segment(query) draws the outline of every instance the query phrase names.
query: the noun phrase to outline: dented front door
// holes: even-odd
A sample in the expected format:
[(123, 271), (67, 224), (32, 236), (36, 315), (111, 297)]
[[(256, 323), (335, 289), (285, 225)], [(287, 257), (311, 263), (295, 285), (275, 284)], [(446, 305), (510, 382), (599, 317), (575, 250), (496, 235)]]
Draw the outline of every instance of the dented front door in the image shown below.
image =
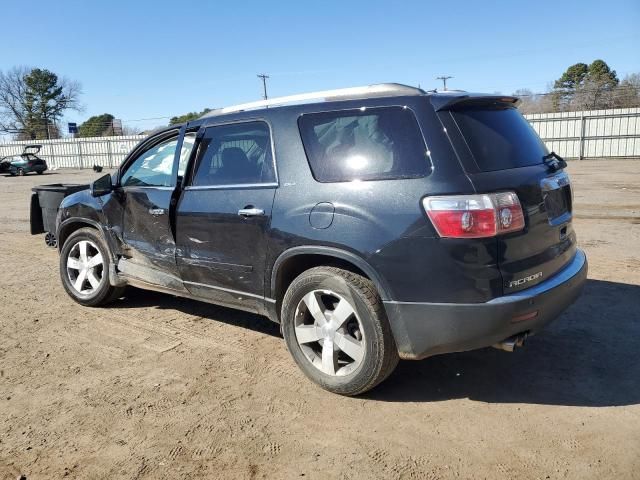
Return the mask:
[(174, 187), (133, 187), (126, 189), (124, 207), (123, 238), (131, 260), (135, 262), (159, 269), (167, 273), (176, 274), (175, 255), (175, 243), (170, 223), (170, 211)]
[(133, 265), (133, 269), (124, 273), (154, 284), (165, 284), (167, 278), (178, 277), (175, 259), (176, 248), (171, 219), (177, 181), (178, 165), (181, 155), (177, 154), (181, 147), (179, 131), (168, 131), (152, 139), (129, 159), (122, 169), (116, 193), (122, 208), (121, 232), (123, 243), (123, 255), (128, 265)]

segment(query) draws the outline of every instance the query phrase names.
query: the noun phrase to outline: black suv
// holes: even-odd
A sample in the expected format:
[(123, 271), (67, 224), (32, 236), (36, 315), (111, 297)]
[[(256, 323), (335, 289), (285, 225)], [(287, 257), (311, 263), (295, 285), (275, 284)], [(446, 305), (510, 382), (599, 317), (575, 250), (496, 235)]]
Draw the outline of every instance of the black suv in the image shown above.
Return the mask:
[(57, 222), (62, 283), (71, 297), (82, 305), (98, 306), (120, 296), (126, 284), (263, 314), (279, 324), (293, 358), (309, 378), (331, 392), (355, 396), (375, 386), (392, 372), (399, 359), (420, 359), (437, 354), (494, 346), (510, 350), (556, 317), (578, 297), (587, 275), (586, 255), (577, 248), (572, 222), (572, 191), (563, 160), (547, 149), (515, 107), (516, 97), (451, 92), (429, 92), (393, 83), (267, 100), (213, 111), (200, 119), (155, 133), (135, 147), (114, 175), (101, 177), (86, 190), (67, 196), (59, 207)]

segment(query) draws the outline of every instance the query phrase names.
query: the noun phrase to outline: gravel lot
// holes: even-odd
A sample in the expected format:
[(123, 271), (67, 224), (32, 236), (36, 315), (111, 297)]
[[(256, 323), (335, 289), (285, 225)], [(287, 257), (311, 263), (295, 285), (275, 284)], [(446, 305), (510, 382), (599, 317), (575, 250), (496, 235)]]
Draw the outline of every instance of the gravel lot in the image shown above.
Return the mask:
[(86, 182), (97, 176), (91, 171), (60, 171), (18, 178), (0, 177), (0, 478), (6, 478), (132, 478), (491, 478), (640, 478), (640, 161), (573, 161), (569, 168), (576, 190), (575, 226), (590, 263), (590, 278), (582, 299), (541, 334), (513, 354), (490, 349), (431, 358), (420, 362), (402, 362), (389, 380), (363, 398), (344, 398), (321, 391), (302, 376), (290, 358), (277, 327), (264, 318), (196, 302), (132, 289), (126, 298), (105, 309), (82, 308), (67, 297), (59, 281), (57, 251), (46, 247), (42, 236), (29, 236), (28, 214), (30, 187), (41, 183)]

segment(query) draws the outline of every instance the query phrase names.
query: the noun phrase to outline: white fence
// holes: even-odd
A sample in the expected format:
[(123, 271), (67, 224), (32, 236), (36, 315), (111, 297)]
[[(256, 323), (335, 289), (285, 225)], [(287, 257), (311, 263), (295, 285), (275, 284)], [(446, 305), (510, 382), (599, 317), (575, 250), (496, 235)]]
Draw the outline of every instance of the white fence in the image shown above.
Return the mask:
[(46, 160), (50, 168), (91, 168), (94, 164), (109, 168), (117, 167), (125, 157), (145, 136), (115, 136), (113, 137), (98, 137), (71, 139), (66, 139), (10, 142), (4, 144), (0, 143), (0, 157), (20, 154), (26, 145), (37, 143), (43, 146), (38, 155)]
[(527, 119), (538, 133), (549, 149), (566, 158), (640, 158), (640, 108), (619, 109), (537, 114), (526, 115)]
[[(536, 114), (525, 115), (527, 119), (549, 148), (565, 158), (640, 158), (640, 108)], [(46, 160), (51, 168), (90, 168), (95, 165), (111, 168), (118, 166), (128, 153), (145, 136), (120, 136), (116, 137), (103, 137), (14, 142), (0, 143), (0, 158), (21, 153), (26, 144), (37, 143), (43, 145), (39, 155)]]

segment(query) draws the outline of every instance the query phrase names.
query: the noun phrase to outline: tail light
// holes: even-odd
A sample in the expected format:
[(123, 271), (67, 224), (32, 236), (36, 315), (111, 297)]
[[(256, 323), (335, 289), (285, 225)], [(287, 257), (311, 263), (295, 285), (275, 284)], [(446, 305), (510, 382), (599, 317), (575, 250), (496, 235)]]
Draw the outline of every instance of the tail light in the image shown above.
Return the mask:
[(450, 238), (484, 238), (521, 230), (524, 228), (524, 215), (517, 195), (513, 192), (501, 192), (501, 193), (466, 195), (440, 196), (425, 197), (422, 201), (426, 212), (440, 236)]

